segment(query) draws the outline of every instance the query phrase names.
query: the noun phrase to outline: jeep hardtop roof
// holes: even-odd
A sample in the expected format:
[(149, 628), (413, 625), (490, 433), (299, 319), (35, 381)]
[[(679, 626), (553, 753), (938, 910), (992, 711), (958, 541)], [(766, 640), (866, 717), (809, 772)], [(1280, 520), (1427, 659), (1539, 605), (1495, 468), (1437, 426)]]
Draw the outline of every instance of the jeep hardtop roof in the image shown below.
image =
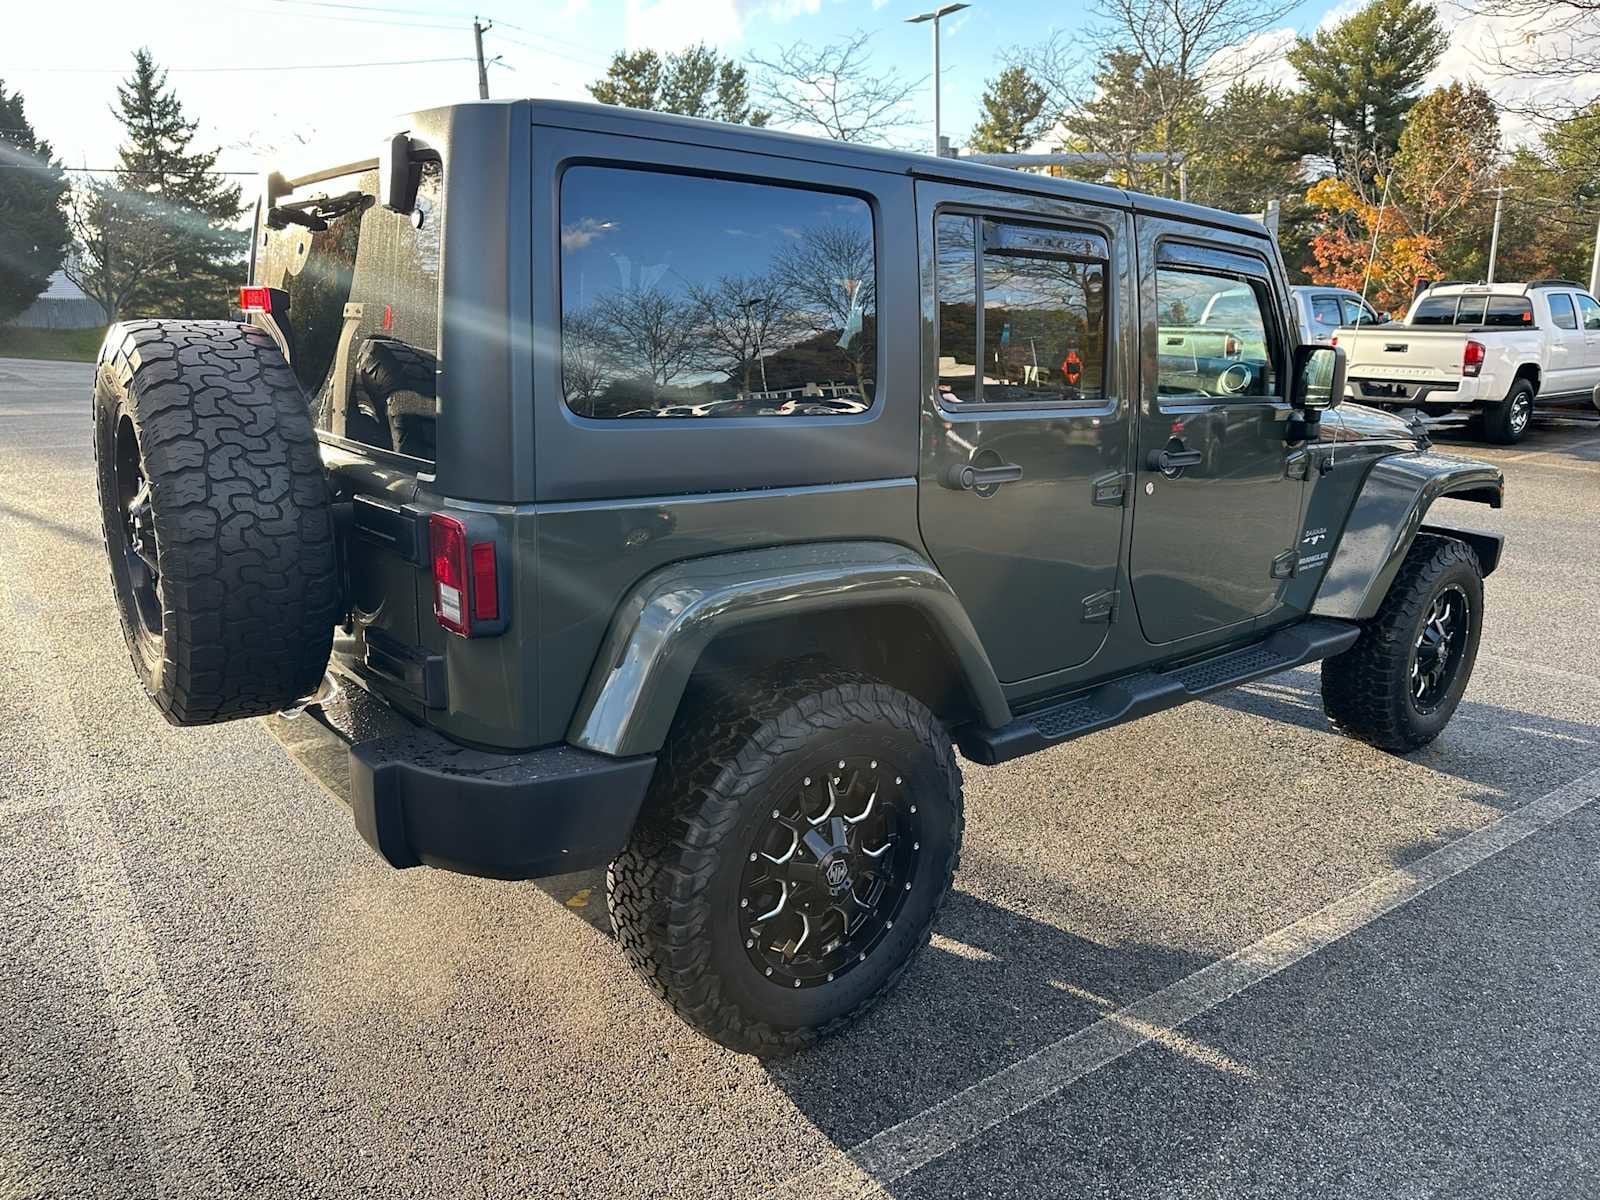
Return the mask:
[[(1085, 183), (951, 158), (867, 146), (785, 132), (610, 105), (547, 99), (469, 101), (428, 111), (429, 116), (482, 108), (523, 107), (531, 124), (587, 129), (600, 133), (668, 140), (709, 148), (769, 155), (912, 176), (919, 178), (1077, 200), (1224, 228), (1265, 240), (1268, 235), (1260, 222), (1237, 214), (1104, 185)], [(299, 186), (376, 165), (376, 156), (355, 151), (356, 157), (331, 158), (311, 147), (314, 158), (293, 163), (284, 173), (290, 185)], [(403, 130), (419, 113), (377, 124), (375, 139)]]

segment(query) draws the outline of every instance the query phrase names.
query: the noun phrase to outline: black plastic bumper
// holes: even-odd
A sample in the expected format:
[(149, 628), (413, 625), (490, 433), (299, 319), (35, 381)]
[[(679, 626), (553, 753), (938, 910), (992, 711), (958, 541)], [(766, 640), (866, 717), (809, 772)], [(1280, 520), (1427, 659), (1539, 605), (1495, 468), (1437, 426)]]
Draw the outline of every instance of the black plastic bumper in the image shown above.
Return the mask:
[(347, 691), (337, 699), (294, 717), (269, 717), (268, 726), (300, 766), (351, 807), (359, 834), (392, 866), (402, 868), (426, 864), (468, 874), (506, 879), (532, 879), (605, 865), (623, 848), (639, 810), (654, 767), (654, 755), (618, 759), (562, 745), (516, 754), (492, 753), (463, 747), (394, 713), (363, 693)]

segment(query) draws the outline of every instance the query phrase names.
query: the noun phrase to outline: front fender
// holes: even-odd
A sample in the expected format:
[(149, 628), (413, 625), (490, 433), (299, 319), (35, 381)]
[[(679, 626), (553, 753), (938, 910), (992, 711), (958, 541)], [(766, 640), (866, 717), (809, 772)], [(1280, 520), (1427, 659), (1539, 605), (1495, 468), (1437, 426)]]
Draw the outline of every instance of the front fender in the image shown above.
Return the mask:
[(840, 542), (739, 551), (676, 563), (653, 572), (634, 586), (615, 614), (568, 730), (570, 744), (616, 757), (650, 753), (661, 748), (688, 681), (703, 651), (717, 636), (750, 623), (777, 617), (877, 605), (905, 605), (920, 610), (942, 637), (985, 724), (996, 727), (1010, 720), (1010, 711), (992, 667), (967, 614), (947, 582), (928, 561), (905, 547), (882, 542)]
[[(1502, 471), (1487, 463), (1428, 452), (1417, 452), (1388, 456), (1374, 463), (1349, 514), (1339, 543), (1313, 602), (1313, 614), (1349, 620), (1367, 620), (1374, 617), (1435, 500), (1446, 495), (1501, 506), (1504, 484)], [(1428, 525), (1431, 532), (1462, 537), (1478, 551), (1485, 575), (1498, 563), (1499, 539), (1493, 534), (1458, 532), (1439, 525)]]

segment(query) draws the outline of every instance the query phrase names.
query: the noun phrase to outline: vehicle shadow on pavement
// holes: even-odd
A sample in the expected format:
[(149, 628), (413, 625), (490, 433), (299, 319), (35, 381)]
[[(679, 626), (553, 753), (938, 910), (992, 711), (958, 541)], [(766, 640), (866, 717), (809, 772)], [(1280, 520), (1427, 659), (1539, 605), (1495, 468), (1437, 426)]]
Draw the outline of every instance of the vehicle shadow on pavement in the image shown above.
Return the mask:
[[(846, 1150), (871, 1135), (1206, 965), (1212, 960), (1196, 954), (1140, 943), (1101, 944), (957, 889), (941, 909), (931, 941), (884, 1003), (863, 1021), (798, 1056), (768, 1064), (769, 1076), (830, 1142)], [(536, 886), (608, 936), (603, 869), (542, 880)], [(1179, 1037), (1174, 1048), (1218, 1070), (1248, 1073), (1248, 1068)]]
[[(1522, 793), (1531, 758), (1537, 753), (1559, 758), (1566, 766), (1551, 782), (1582, 773), (1592, 760), (1600, 760), (1600, 726), (1464, 699), (1448, 729), (1434, 743), (1399, 758), (1480, 787), (1474, 799), (1497, 809), (1515, 808), (1529, 798)], [(1204, 703), (1325, 734), (1338, 735), (1324, 713), (1316, 675), (1298, 671), (1204, 699)], [(1348, 744), (1384, 763), (1395, 757), (1350, 740)]]

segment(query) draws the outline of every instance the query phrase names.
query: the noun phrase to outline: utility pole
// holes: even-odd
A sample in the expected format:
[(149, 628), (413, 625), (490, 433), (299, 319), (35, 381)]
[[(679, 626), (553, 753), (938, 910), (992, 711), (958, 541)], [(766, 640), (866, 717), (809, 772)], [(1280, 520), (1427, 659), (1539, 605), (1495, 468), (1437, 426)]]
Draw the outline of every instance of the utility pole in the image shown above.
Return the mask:
[(1495, 188), (1496, 201), (1493, 219), (1486, 283), (1493, 284), (1495, 280), (1495, 270), (1503, 200), (1506, 189), (1504, 185), (1500, 185)]
[(487, 24), (480, 23), (479, 19), (475, 16), (473, 20), (473, 29), (475, 44), (478, 79), (478, 94), (480, 99), (489, 99), (489, 94), (486, 64), (484, 56), (483, 41), (483, 34), (492, 28), (492, 21)]
[(969, 3), (950, 3), (920, 15), (907, 19), (907, 23), (932, 22), (932, 42), (933, 64), (932, 84), (933, 104), (933, 153), (937, 156), (945, 153), (941, 137), (940, 34), (940, 18), (970, 7)]

